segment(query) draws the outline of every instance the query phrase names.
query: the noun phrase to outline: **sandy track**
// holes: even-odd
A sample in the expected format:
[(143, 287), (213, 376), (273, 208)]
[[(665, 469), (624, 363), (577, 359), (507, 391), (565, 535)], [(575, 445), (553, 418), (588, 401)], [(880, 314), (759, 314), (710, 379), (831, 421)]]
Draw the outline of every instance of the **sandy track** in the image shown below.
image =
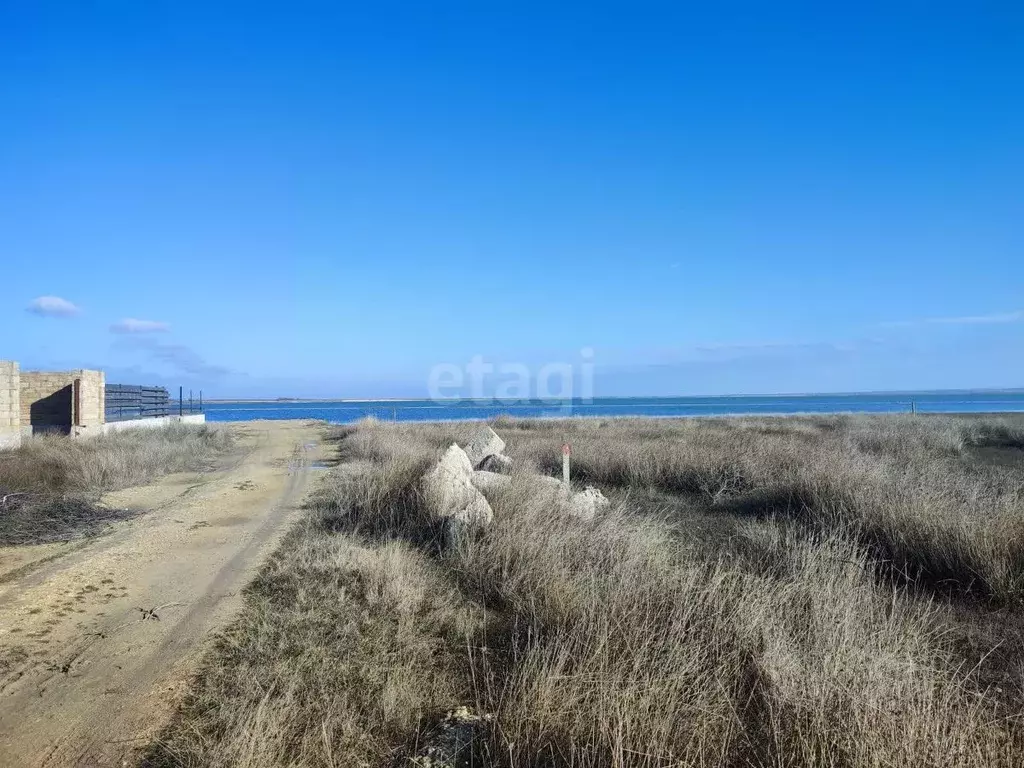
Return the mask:
[(239, 604), (237, 596), (292, 519), (310, 484), (311, 464), (320, 458), (321, 429), (303, 422), (252, 422), (238, 427), (242, 457), (216, 473), (169, 476), (155, 485), (109, 494), (104, 503), (147, 510), (147, 514), (119, 526), (117, 530), (0, 585), (0, 766), (120, 765), (151, 737), (170, 714), (211, 632), (228, 622)]

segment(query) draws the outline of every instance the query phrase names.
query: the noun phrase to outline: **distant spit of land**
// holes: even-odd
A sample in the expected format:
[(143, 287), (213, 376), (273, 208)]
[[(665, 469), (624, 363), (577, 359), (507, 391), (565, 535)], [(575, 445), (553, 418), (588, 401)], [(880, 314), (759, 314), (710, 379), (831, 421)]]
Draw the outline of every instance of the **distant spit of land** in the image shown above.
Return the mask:
[(311, 403), (328, 402), (332, 403), (343, 402), (353, 403), (382, 402), (412, 402), (430, 399), (428, 398), (294, 398), (280, 397), (278, 398), (228, 398), (206, 399), (205, 403), (267, 403), (271, 404), (292, 403)]
[[(763, 398), (825, 397), (893, 396), (964, 395), (970, 394), (981, 395), (1015, 395), (1024, 394), (1024, 388), (980, 388), (975, 389), (897, 390), (877, 390), (857, 392), (756, 393), (736, 393), (709, 395), (641, 395), (626, 396), (622, 395), (604, 396), (595, 399), (604, 400), (666, 400), (691, 399), (700, 400), (716, 398)], [(310, 398), (291, 397), (261, 398), (206, 398), (205, 403), (267, 403), (271, 404), (290, 403), (341, 403), (416, 402), (433, 400), (429, 397), (412, 397), (346, 398), (342, 397)], [(453, 400), (471, 400), (474, 398), (453, 398)], [(496, 398), (482, 398), (488, 402)]]

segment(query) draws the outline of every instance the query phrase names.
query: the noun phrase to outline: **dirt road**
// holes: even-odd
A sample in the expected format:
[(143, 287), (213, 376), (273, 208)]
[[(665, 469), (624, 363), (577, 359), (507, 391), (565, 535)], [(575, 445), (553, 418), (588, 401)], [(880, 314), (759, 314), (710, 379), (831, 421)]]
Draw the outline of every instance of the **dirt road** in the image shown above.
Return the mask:
[(302, 422), (253, 422), (237, 426), (242, 454), (217, 473), (174, 475), (152, 486), (118, 492), (104, 497), (105, 504), (146, 510), (146, 514), (120, 525), (117, 530), (0, 584), (0, 766), (121, 765), (152, 736), (169, 715), (212, 632), (229, 621), (238, 603), (237, 595), (295, 516), (320, 455), (321, 428)]

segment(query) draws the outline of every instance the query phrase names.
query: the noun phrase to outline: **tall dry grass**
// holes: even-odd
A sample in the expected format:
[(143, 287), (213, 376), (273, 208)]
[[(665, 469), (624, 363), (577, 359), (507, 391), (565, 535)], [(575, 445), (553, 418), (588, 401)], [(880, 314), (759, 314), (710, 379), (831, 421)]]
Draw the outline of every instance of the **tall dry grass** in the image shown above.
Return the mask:
[[(387, 462), (375, 465), (349, 465), (338, 469), (302, 522), (292, 530), (246, 591), (243, 611), (206, 658), (174, 722), (141, 756), (143, 766), (329, 766), (336, 767), (389, 765), (395, 758), (416, 754), (420, 739), (441, 714), (473, 695), (464, 673), (465, 649), (480, 630), (481, 612), (461, 594), (441, 563), (400, 535), (387, 535), (382, 520), (394, 520), (394, 506), (412, 495), (420, 470)], [(372, 539), (344, 534), (366, 524)]]
[(229, 449), (232, 441), (228, 430), (206, 426), (170, 425), (162, 428), (129, 430), (88, 439), (72, 439), (60, 436), (40, 436), (24, 441), (18, 449), (0, 451), (0, 539), (0, 545), (25, 544), (64, 540), (94, 533), (123, 514), (117, 510), (105, 510), (95, 504), (102, 492), (149, 483), (162, 474), (203, 469)]
[(923, 589), (972, 592), (1006, 601), (1019, 601), (1024, 595), (1024, 470), (1019, 463), (1010, 467), (979, 463), (972, 452), (974, 447), (1001, 447), (1013, 453), (1024, 443), (1024, 421), (1007, 419), (889, 416), (840, 416), (836, 417), (669, 421), (551, 422), (519, 426), (510, 421), (504, 433), (516, 452), (552, 474), (560, 470), (560, 457), (549, 448), (553, 438), (574, 442), (574, 473), (583, 481), (628, 488), (657, 488), (674, 493), (694, 495), (719, 509), (761, 517), (773, 516), (797, 519), (805, 526), (826, 532), (838, 527), (852, 531), (878, 561), (889, 565), (890, 575)]
[[(149, 765), (429, 765), (415, 755), (437, 738), (443, 715), (461, 704), (488, 716), (463, 754), (442, 765), (610, 768), (680, 766), (1015, 766), (1024, 754), (1024, 624), (1019, 550), (1024, 466), (1020, 422), (991, 419), (823, 417), (819, 418), (664, 421), (627, 420), (552, 422), (505, 420), (497, 425), (518, 465), (510, 488), (491, 493), (495, 522), (445, 551), (419, 501), (419, 478), (450, 440), (466, 440), (476, 426), (368, 423), (337, 433), (342, 463), (325, 482), (304, 525), (296, 529), (250, 590), (244, 613), (210, 656), (181, 714), (148, 754)], [(559, 445), (572, 441), (576, 477), (599, 485), (614, 499), (613, 509), (589, 523), (554, 513), (530, 480), (530, 470), (560, 471)]]
[(331, 535), (313, 519), (294, 532), (248, 590), (242, 614), (218, 642), (197, 678), (173, 727), (142, 756), (148, 766), (333, 766), (337, 767), (383, 765), (399, 750), (415, 752), (415, 736), (430, 714), (453, 707), (470, 694), (461, 670), (461, 650), (473, 628), (475, 614), (425, 555), (398, 541), (370, 547), (347, 537)]
[(133, 429), (87, 439), (72, 439), (61, 436), (46, 435), (27, 439), (19, 448), (0, 452), (0, 484), (14, 491), (49, 492), (79, 491), (98, 492), (147, 483), (162, 474), (199, 469), (230, 446), (231, 440), (228, 430), (206, 425), (200, 426), (173, 424), (156, 429)]
[(899, 591), (878, 588), (871, 555), (841, 530), (821, 536), (778, 521), (741, 524), (731, 547), (700, 558), (677, 540), (687, 532), (664, 520), (647, 519), (622, 506), (591, 526), (550, 515), (548, 508), (514, 492), (496, 500), (496, 524), (455, 558), (468, 594), (501, 609), (506, 629), (493, 652), (478, 659), (478, 706), (497, 715), (489, 747), (495, 764), (518, 766), (786, 765), (791, 766), (947, 765), (951, 755), (962, 765), (1011, 765), (1024, 744), (1018, 731), (1000, 721), (1008, 712), (979, 692), (948, 638), (942, 612)]

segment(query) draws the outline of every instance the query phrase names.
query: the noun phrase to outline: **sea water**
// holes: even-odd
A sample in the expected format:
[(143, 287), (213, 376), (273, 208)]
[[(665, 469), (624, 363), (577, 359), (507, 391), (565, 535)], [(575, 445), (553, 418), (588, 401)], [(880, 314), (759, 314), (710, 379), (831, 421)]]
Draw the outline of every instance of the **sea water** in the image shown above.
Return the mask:
[(681, 397), (594, 398), (588, 401), (438, 401), (432, 400), (207, 402), (204, 407), (208, 421), (240, 421), (260, 419), (313, 419), (345, 424), (369, 416), (384, 420), (417, 421), (490, 419), (501, 415), (536, 418), (587, 417), (679, 417), (759, 414), (840, 413), (969, 413), (1024, 412), (1024, 392), (965, 392), (915, 393), (904, 392), (888, 394), (853, 394)]

